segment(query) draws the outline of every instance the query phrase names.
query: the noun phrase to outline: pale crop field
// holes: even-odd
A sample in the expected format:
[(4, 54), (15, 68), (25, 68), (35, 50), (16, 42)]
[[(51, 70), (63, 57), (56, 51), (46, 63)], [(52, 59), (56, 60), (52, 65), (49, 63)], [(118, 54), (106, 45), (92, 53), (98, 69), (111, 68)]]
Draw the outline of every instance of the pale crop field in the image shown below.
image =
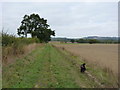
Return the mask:
[(113, 73), (117, 75), (118, 73), (118, 44), (55, 44), (55, 46), (66, 50), (67, 51), (81, 58), (87, 62), (88, 63), (95, 64), (93, 65), (99, 66), (103, 68), (108, 69), (113, 72)]

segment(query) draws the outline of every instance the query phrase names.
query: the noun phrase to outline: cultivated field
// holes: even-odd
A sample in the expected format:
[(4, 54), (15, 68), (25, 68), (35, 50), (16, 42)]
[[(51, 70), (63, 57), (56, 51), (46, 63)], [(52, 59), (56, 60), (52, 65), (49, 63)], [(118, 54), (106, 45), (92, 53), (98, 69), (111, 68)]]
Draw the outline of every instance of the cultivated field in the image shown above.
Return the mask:
[(87, 62), (94, 64), (97, 66), (100, 66), (111, 71), (115, 74), (117, 75), (118, 71), (118, 44), (54, 44), (55, 46), (60, 47), (63, 49), (65, 49), (65, 50), (70, 52), (74, 55), (78, 56)]

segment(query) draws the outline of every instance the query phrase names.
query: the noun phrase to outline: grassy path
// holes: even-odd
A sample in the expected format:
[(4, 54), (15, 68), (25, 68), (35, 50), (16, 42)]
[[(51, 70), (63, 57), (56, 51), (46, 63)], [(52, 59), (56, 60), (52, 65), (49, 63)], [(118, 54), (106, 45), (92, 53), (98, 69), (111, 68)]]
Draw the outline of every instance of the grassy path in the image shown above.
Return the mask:
[(90, 78), (85, 74), (81, 74), (79, 70), (80, 69), (76, 67), (75, 63), (70, 60), (74, 58), (75, 57), (71, 56), (65, 52), (62, 52), (56, 48), (51, 45), (48, 44), (43, 47), (40, 47), (35, 50), (27, 56), (21, 59), (18, 59), (16, 63), (5, 67), (3, 67), (3, 88), (9, 88), (7, 87), (16, 88), (53, 88), (51, 87), (58, 88), (81, 88), (88, 87), (86, 88), (96, 87), (100, 87), (99, 84), (96, 83)]

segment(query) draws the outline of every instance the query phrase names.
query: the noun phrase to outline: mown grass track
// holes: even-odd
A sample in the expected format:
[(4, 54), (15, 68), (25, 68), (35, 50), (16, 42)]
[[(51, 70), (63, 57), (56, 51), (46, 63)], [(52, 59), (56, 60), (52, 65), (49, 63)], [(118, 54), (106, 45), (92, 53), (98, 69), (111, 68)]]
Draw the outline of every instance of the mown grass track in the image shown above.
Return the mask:
[(43, 47), (40, 47), (35, 50), (31, 53), (25, 57), (21, 59), (18, 59), (14, 64), (4, 67), (3, 68), (3, 88), (87, 88), (96, 87), (100, 87), (99, 85), (92, 80), (85, 74), (80, 73), (80, 71), (71, 60), (70, 58), (73, 58), (73, 56), (71, 56), (65, 52), (64, 51), (62, 52), (56, 48), (49, 44), (47, 44)]

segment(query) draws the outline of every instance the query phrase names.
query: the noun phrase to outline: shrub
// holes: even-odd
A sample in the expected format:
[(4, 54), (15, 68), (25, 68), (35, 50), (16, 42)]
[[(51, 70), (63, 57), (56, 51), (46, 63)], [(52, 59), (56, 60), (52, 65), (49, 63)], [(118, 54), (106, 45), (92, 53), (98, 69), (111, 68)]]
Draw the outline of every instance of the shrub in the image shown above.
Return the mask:
[(37, 38), (26, 38), (22, 37), (18, 38), (20, 37), (15, 37), (14, 35), (10, 35), (6, 33), (2, 33), (2, 46), (14, 46), (16, 48), (21, 45), (24, 45), (34, 43), (39, 43), (39, 39)]
[(95, 43), (99, 43), (99, 41), (95, 39), (89, 39), (89, 43), (91, 44)]
[(15, 43), (15, 36), (14, 35), (10, 35), (6, 33), (2, 33), (2, 46), (6, 46), (11, 45), (14, 43)]
[(14, 55), (18, 54), (18, 51), (20, 53), (21, 52), (22, 54), (24, 45), (26, 45), (34, 43), (39, 43), (39, 39), (35, 38), (20, 38), (22, 37), (18, 38), (20, 37), (15, 37), (14, 35), (10, 35), (6, 33), (2, 32), (2, 44), (3, 48), (2, 46), (3, 54), (3, 56), (6, 52), (6, 54), (9, 53), (9, 55), (11, 51), (11, 55), (13, 52)]

